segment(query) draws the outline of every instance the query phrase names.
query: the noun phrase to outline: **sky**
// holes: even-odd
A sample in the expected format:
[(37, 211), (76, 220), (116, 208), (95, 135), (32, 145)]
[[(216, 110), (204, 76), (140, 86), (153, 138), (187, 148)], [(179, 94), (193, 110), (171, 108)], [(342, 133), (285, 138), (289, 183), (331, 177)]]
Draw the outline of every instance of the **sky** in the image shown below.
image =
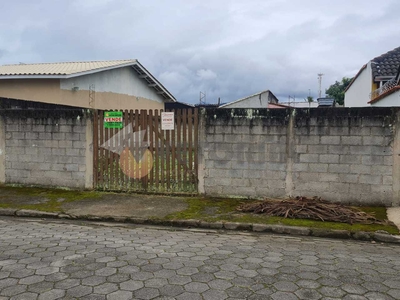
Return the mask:
[(363, 65), (375, 57), (400, 46), (400, 20), (398, 16), (400, 0), (336, 0), (332, 1), (318, 0), (129, 0), (0, 0), (0, 64), (127, 59), (138, 59), (180, 102), (199, 103), (200, 92), (206, 93), (206, 103), (216, 103), (219, 97), (225, 103), (268, 89), (272, 91), (282, 103), (288, 100), (289, 95), (299, 101), (310, 95), (316, 98), (319, 91), (317, 73), (323, 73), (322, 92), (337, 80), (354, 76)]

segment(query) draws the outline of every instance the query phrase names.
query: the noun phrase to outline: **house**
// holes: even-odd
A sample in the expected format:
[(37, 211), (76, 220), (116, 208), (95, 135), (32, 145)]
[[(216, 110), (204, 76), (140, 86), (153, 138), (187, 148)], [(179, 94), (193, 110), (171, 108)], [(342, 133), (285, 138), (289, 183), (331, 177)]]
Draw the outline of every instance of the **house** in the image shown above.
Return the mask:
[(336, 106), (336, 102), (334, 98), (317, 98), (318, 106), (320, 108), (335, 107)]
[(0, 66), (0, 98), (4, 98), (85, 108), (104, 109), (163, 109), (166, 102), (176, 102), (174, 97), (138, 60), (130, 60), (99, 61), (79, 62), (43, 63), (31, 64), (5, 65)]
[(221, 108), (268, 108), (270, 104), (277, 104), (279, 101), (276, 97), (270, 90), (266, 90), (247, 97), (236, 100), (222, 105), (218, 107)]
[(345, 98), (344, 102), (346, 107), (380, 106), (400, 106), (400, 89), (399, 85), (400, 61), (400, 47), (399, 47), (373, 59), (362, 67), (349, 85), (345, 91)]
[(318, 102), (314, 101), (313, 102), (303, 101), (296, 101), (292, 102), (282, 102), (279, 104), (284, 105), (289, 107), (300, 108), (317, 108), (318, 106)]

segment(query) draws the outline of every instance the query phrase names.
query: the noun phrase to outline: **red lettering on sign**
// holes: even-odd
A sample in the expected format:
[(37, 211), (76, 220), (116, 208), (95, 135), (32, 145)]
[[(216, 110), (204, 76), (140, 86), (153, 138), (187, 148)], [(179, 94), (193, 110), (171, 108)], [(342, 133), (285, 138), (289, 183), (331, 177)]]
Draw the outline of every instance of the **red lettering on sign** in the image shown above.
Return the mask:
[(120, 117), (107, 117), (103, 119), (105, 120), (103, 121), (108, 122), (122, 122), (122, 118)]

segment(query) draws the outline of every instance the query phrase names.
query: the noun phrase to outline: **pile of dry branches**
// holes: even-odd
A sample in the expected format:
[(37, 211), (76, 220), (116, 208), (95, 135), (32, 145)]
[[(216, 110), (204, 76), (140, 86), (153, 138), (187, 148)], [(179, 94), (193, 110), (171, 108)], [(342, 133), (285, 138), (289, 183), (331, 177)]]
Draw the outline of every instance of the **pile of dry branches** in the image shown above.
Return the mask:
[(305, 197), (297, 197), (294, 199), (279, 200), (267, 199), (261, 202), (245, 203), (237, 207), (237, 211), (244, 212), (250, 212), (258, 214), (265, 214), (269, 216), (276, 216), (288, 218), (307, 219), (338, 222), (348, 223), (379, 224), (383, 224), (384, 222), (376, 219), (374, 216), (361, 211), (355, 208), (322, 200), (320, 197), (309, 198)]

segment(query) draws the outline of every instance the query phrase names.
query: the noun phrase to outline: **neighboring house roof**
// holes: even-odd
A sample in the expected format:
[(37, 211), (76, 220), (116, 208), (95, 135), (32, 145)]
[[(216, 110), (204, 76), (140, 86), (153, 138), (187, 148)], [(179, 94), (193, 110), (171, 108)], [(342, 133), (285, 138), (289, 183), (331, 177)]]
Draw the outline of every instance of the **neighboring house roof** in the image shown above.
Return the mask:
[(260, 92), (240, 99), (227, 103), (220, 106), (219, 107), (219, 108), (223, 108), (229, 105), (245, 100), (253, 97), (256, 96), (266, 93), (268, 93), (269, 92), (272, 96), (276, 98), (274, 94), (269, 90), (265, 90), (265, 91)]
[(373, 75), (374, 78), (380, 76), (396, 76), (400, 62), (400, 47), (398, 47), (386, 53), (374, 58), (371, 62), (372, 62), (371, 66)]
[(132, 67), (140, 77), (148, 83), (149, 87), (154, 88), (158, 94), (162, 95), (164, 98), (175, 102), (176, 100), (174, 96), (145, 68), (135, 59), (128, 60), (97, 61), (77, 62), (69, 62), (47, 63), (26, 64), (6, 65), (0, 66), (0, 80), (3, 79), (66, 79), (100, 72), (125, 67)]
[(289, 107), (298, 108), (317, 108), (319, 106), (318, 102), (315, 101), (311, 102), (301, 102), (297, 101), (299, 102), (282, 102), (279, 104), (284, 105)]
[[(400, 65), (400, 46), (394, 49), (371, 60), (371, 65), (373, 80), (377, 77), (381, 76), (382, 77), (391, 77), (396, 76), (398, 69)], [(350, 83), (345, 90), (345, 92), (351, 87), (353, 83), (367, 66), (365, 63), (361, 68)]]
[(320, 106), (324, 106), (333, 107), (335, 103), (335, 99), (333, 98), (318, 98), (317, 100), (319, 104), (319, 108)]
[(273, 103), (268, 103), (268, 107), (266, 107), (272, 109), (279, 108), (277, 109), (287, 108), (291, 108), (290, 106), (281, 104)]

